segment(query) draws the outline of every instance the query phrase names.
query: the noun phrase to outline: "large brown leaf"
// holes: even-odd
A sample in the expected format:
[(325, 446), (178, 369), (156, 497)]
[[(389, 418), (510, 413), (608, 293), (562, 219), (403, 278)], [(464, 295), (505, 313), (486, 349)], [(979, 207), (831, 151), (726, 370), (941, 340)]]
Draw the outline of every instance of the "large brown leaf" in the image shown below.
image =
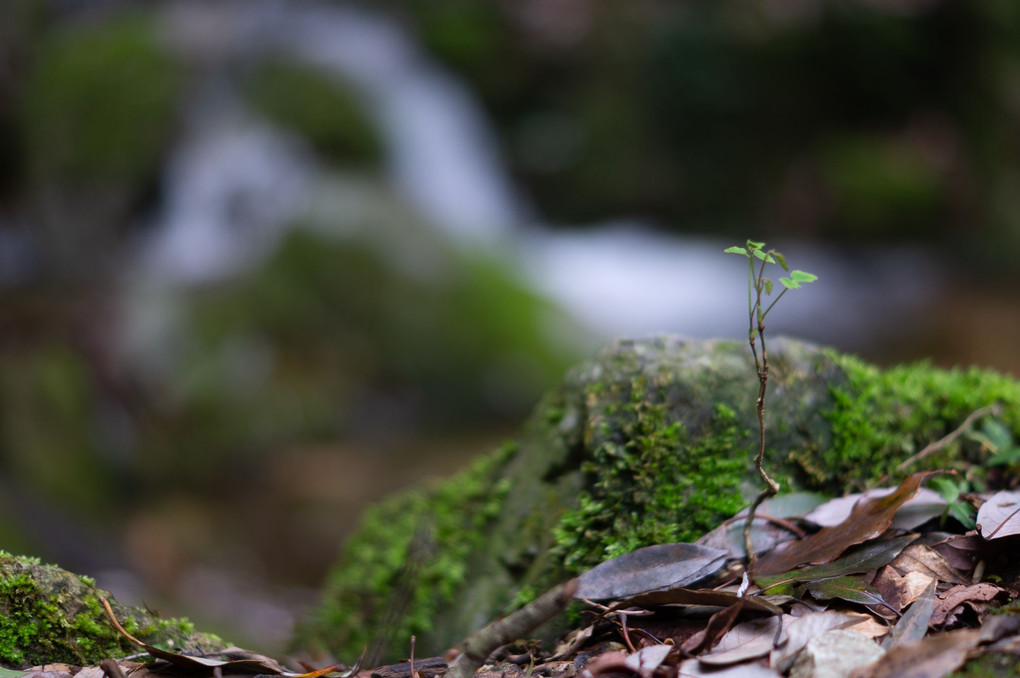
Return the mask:
[(977, 645), (979, 638), (979, 631), (970, 629), (964, 629), (935, 636), (929, 636), (918, 642), (895, 647), (875, 662), (869, 665), (855, 670), (850, 674), (851, 678), (941, 678), (950, 673), (963, 664), (969, 651)]
[(838, 525), (825, 528), (802, 540), (785, 543), (759, 559), (754, 572), (755, 576), (784, 573), (804, 563), (827, 563), (838, 557), (847, 548), (878, 536), (888, 529), (896, 512), (902, 504), (917, 493), (922, 482), (935, 472), (918, 472), (907, 477), (894, 492), (885, 496), (866, 499), (859, 502), (845, 521)]

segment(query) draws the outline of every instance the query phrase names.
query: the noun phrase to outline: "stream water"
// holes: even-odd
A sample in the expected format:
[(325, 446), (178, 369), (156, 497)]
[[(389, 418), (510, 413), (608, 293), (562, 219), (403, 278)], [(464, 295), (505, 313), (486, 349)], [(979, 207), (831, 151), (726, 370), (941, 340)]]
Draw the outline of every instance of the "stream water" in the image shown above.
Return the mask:
[[(167, 40), (182, 56), (205, 59), (210, 81), (191, 104), (188, 131), (165, 173), (165, 205), (144, 259), (147, 269), (176, 282), (200, 281), (231, 274), (269, 254), (282, 229), (305, 205), (324, 172), (282, 133), (245, 110), (231, 82), (221, 74), (277, 53), (300, 60), (354, 89), (378, 125), (385, 143), (387, 176), (395, 189), (432, 225), (461, 246), (492, 250), (524, 272), (531, 284), (591, 328), (594, 338), (671, 331), (696, 337), (742, 336), (745, 320), (740, 308), (745, 287), (739, 261), (720, 255), (727, 242), (665, 235), (646, 224), (623, 221), (567, 231), (547, 228), (509, 179), (482, 110), (465, 87), (427, 56), (398, 22), (380, 13), (348, 6), (262, 1), (171, 4), (165, 24)], [(794, 245), (783, 248), (797, 267), (824, 273), (820, 282), (798, 293), (798, 301), (776, 309), (784, 331), (858, 350), (879, 342), (896, 330), (887, 320), (922, 307), (937, 291), (935, 266), (921, 253), (909, 251), (857, 252), (848, 257), (823, 248)]]

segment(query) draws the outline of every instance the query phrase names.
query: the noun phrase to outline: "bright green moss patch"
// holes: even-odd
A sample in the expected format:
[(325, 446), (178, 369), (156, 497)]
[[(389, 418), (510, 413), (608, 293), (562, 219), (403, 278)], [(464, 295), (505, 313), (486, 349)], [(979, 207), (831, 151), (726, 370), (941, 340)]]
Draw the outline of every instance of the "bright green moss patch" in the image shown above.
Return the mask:
[(93, 665), (108, 657), (119, 657), (136, 652), (138, 648), (124, 639), (111, 625), (100, 601), (102, 596), (109, 600), (118, 619), (127, 631), (147, 643), (179, 651), (213, 651), (226, 645), (214, 636), (196, 633), (190, 622), (180, 619), (160, 619), (144, 611), (118, 604), (105, 592), (96, 588), (93, 580), (29, 558), (16, 556), (0, 551), (0, 663), (11, 668), (62, 662), (79, 665)]
[[(498, 478), (505, 461), (515, 450), (515, 445), (507, 444), (495, 453), (481, 458), (466, 470), (431, 490), (408, 492), (385, 501), (367, 511), (357, 535), (345, 545), (341, 562), (328, 586), (328, 604), (324, 606), (315, 624), (318, 629), (330, 629), (329, 634), (315, 639), (331, 648), (373, 648), (373, 643), (383, 643), (388, 637), (405, 638), (431, 630), (439, 608), (452, 602), (464, 580), (468, 556), (484, 542), (484, 528), (500, 510), (507, 488)], [(374, 621), (387, 617), (394, 625), (390, 628), (380, 628)]]
[(83, 182), (138, 181), (138, 175), (153, 171), (169, 138), (175, 113), (180, 77), (179, 67), (158, 47), (151, 17), (137, 12), (117, 19), (55, 34), (40, 45), (24, 85), (22, 114), (27, 156), (45, 178)]
[(361, 164), (378, 162), (382, 152), (378, 134), (357, 100), (343, 85), (310, 67), (289, 61), (278, 60), (265, 63), (256, 70), (248, 84), (248, 94), (253, 103), (271, 119), (303, 136), (319, 154), (329, 161)]
[[(853, 481), (864, 483), (886, 476), (897, 477), (896, 466), (931, 442), (939, 440), (955, 429), (974, 411), (993, 404), (1001, 405), (1000, 421), (1016, 435), (1020, 432), (1020, 382), (996, 373), (975, 368), (943, 370), (922, 363), (881, 370), (853, 357), (832, 352), (832, 357), (846, 372), (849, 380), (845, 386), (832, 389), (837, 406), (825, 414), (832, 426), (833, 438), (832, 446), (821, 451), (810, 463), (817, 483), (827, 486)], [(962, 437), (937, 453), (912, 466), (910, 470), (962, 468), (988, 458), (975, 441)]]
[(599, 563), (648, 544), (692, 541), (738, 511), (745, 504), (739, 489), (748, 465), (744, 458), (748, 431), (739, 424), (733, 410), (720, 403), (712, 420), (697, 435), (689, 435), (682, 422), (671, 416), (667, 405), (647, 393), (642, 379), (638, 381), (629, 402), (610, 405), (600, 423), (604, 441), (581, 466), (582, 472), (596, 479), (591, 489), (580, 494), (578, 507), (565, 515), (556, 529), (557, 551), (569, 573), (578, 573)]
[(1015, 676), (1020, 675), (1020, 658), (1013, 655), (1002, 653), (990, 653), (971, 658), (960, 670), (949, 674), (950, 678), (998, 678), (1004, 676)]

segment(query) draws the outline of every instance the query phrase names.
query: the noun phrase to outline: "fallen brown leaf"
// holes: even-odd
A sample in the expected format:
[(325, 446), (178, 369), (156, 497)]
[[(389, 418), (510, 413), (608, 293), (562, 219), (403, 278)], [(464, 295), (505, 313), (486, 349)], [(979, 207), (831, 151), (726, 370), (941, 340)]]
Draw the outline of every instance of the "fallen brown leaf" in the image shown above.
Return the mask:
[(982, 582), (974, 585), (957, 585), (945, 592), (936, 596), (935, 604), (931, 620), (931, 625), (937, 627), (953, 623), (964, 604), (985, 603), (993, 600), (1006, 591), (1002, 587), (988, 582)]
[(745, 598), (739, 598), (735, 603), (713, 614), (709, 619), (704, 629), (690, 638), (682, 644), (682, 650), (689, 655), (697, 655), (714, 646), (720, 638), (735, 625), (740, 613), (744, 608)]
[(781, 617), (770, 617), (768, 618), (748, 621), (735, 626), (721, 638), (714, 651), (698, 658), (701, 663), (713, 666), (723, 666), (735, 664), (762, 657), (770, 653), (774, 646), (781, 624)]
[(825, 528), (802, 540), (784, 543), (758, 560), (754, 575), (766, 575), (784, 573), (804, 563), (827, 563), (835, 559), (849, 547), (879, 536), (889, 527), (898, 508), (918, 491), (922, 482), (935, 472), (918, 472), (907, 477), (894, 492), (885, 496), (863, 500), (856, 505), (847, 519), (841, 524)]
[(891, 562), (905, 547), (916, 539), (916, 535), (907, 535), (890, 539), (875, 539), (851, 550), (838, 559), (828, 563), (806, 567), (774, 575), (755, 575), (755, 582), (764, 590), (788, 583), (799, 581), (814, 581), (847, 575), (867, 573)]
[(856, 669), (850, 673), (850, 678), (941, 678), (955, 670), (963, 664), (969, 651), (977, 645), (979, 637), (978, 631), (970, 629), (964, 629), (933, 636), (929, 636), (918, 642), (895, 647), (872, 664)]
[(883, 649), (890, 650), (897, 646), (912, 643), (920, 640), (926, 635), (934, 608), (936, 581), (932, 578), (922, 593), (911, 605), (908, 611), (901, 617), (885, 639), (882, 644)]
[(770, 652), (770, 666), (782, 672), (787, 671), (799, 653), (811, 639), (831, 630), (843, 628), (856, 624), (859, 620), (854, 617), (834, 611), (809, 612), (799, 617), (784, 614), (783, 623), (783, 630), (778, 646)]
[(826, 632), (812, 639), (795, 661), (791, 669), (790, 678), (812, 678), (826, 676), (845, 676), (856, 667), (868, 665), (885, 652), (869, 638), (851, 629), (834, 629)]
[(616, 607), (626, 607), (631, 606), (646, 607), (671, 604), (728, 607), (740, 603), (744, 609), (773, 614), (782, 614), (782, 610), (774, 604), (759, 596), (738, 596), (735, 592), (724, 591), (675, 588), (642, 594), (625, 598), (616, 603)]
[(933, 576), (920, 572), (912, 571), (902, 575), (890, 565), (881, 568), (877, 573), (872, 584), (881, 594), (884, 600), (894, 609), (898, 611), (902, 610), (919, 598), (932, 583), (937, 581)]
[(946, 535), (945, 541), (938, 543), (932, 544), (932, 548), (946, 559), (952, 567), (962, 573), (972, 572), (979, 558), (979, 553), (987, 543), (978, 536), (954, 536)]
[(919, 540), (904, 549), (889, 565), (902, 575), (912, 572), (919, 572), (943, 582), (957, 584), (968, 584), (972, 582), (966, 577), (943, 555), (933, 547)]
[(696, 659), (689, 659), (680, 664), (677, 678), (781, 678), (781, 674), (759, 662), (743, 664), (725, 668), (703, 665)]
[(673, 645), (659, 644), (645, 647), (629, 656), (624, 663), (642, 678), (651, 678), (657, 669), (664, 664), (669, 656), (677, 651)]
[[(923, 488), (916, 495), (905, 501), (895, 513), (892, 525), (898, 529), (911, 530), (940, 515), (944, 512), (947, 502), (935, 491)], [(897, 488), (876, 488), (863, 493), (852, 494), (837, 498), (820, 505), (803, 518), (822, 527), (832, 527), (843, 523), (850, 515), (857, 504), (862, 500), (885, 497), (895, 492)]]

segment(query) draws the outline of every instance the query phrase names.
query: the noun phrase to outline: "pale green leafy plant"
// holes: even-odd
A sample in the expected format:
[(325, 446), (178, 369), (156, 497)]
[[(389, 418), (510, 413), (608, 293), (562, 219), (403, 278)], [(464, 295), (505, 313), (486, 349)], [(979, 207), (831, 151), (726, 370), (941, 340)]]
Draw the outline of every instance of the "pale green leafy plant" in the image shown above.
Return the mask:
[[(751, 537), (751, 529), (756, 509), (766, 499), (778, 493), (780, 485), (768, 475), (763, 466), (765, 451), (765, 401), (769, 367), (765, 339), (765, 321), (769, 313), (786, 293), (816, 280), (817, 276), (801, 270), (790, 270), (785, 257), (775, 249), (765, 249), (765, 243), (747, 240), (745, 246), (728, 247), (724, 252), (745, 256), (748, 261), (748, 339), (751, 349), (759, 382), (759, 388), (756, 403), (759, 427), (759, 445), (754, 461), (756, 469), (765, 486), (750, 506), (744, 529), (744, 541), (748, 559), (748, 568), (753, 569), (754, 555)], [(765, 305), (774, 290), (774, 282), (764, 274), (768, 264), (779, 265), (788, 275), (778, 279), (783, 289), (771, 302)]]

